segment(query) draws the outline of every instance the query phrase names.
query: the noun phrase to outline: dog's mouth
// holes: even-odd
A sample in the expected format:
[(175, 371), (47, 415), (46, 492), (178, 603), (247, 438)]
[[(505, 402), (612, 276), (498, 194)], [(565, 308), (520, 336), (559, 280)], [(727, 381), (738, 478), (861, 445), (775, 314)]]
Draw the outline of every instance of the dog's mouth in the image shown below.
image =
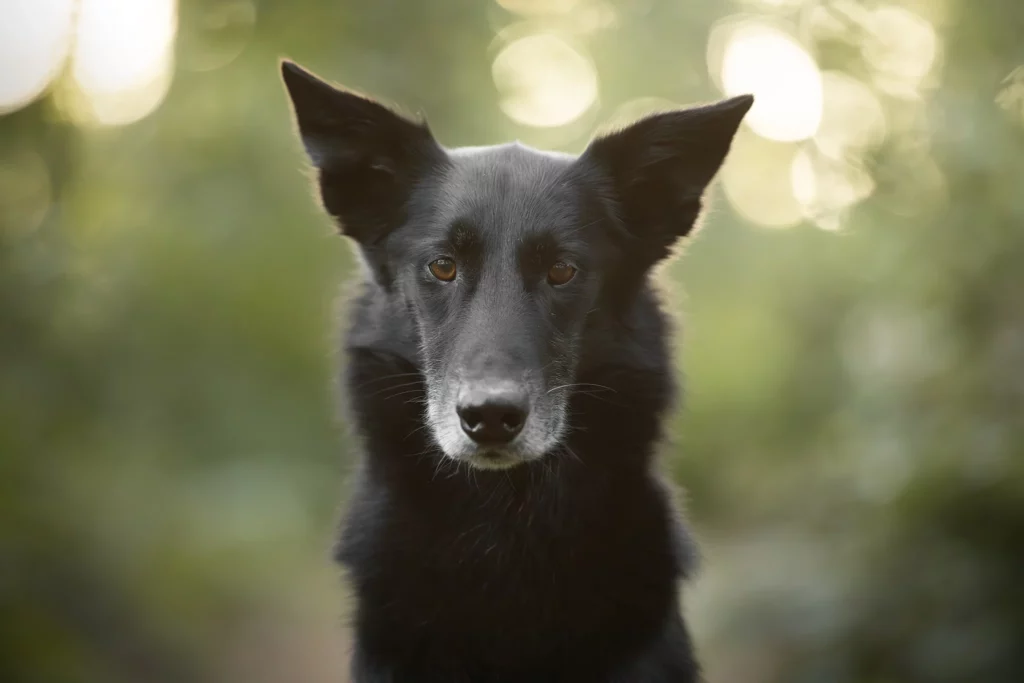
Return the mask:
[[(428, 388), (427, 424), (435, 442), (444, 456), (480, 469), (495, 470), (512, 468), (540, 459), (555, 448), (563, 437), (566, 410), (561, 396), (545, 395), (539, 391), (523, 396), (509, 390), (495, 391), (501, 384), (487, 383), (485, 398), (478, 400), (479, 393)], [(467, 408), (467, 395), (473, 400)]]
[(463, 459), (472, 466), (480, 469), (489, 470), (500, 470), (507, 469), (521, 465), (536, 458), (525, 457), (501, 450), (491, 449), (486, 450), (481, 450)]
[(444, 456), (483, 470), (499, 470), (512, 468), (536, 461), (542, 458), (556, 446), (560, 437), (560, 430), (554, 433), (542, 428), (530, 429), (509, 442), (500, 444), (478, 443), (453, 429), (450, 422), (437, 426), (431, 425), (431, 431)]

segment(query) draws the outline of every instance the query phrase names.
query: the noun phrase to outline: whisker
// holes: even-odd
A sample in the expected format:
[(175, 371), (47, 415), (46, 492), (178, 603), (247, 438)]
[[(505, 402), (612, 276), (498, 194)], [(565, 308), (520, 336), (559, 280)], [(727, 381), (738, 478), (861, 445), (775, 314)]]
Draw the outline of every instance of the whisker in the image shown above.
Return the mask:
[(450, 459), (446, 457), (439, 457), (436, 461), (431, 481), (435, 480), (438, 474), (441, 470), (446, 468), (450, 466)]
[(422, 375), (420, 372), (408, 372), (404, 373), (397, 373), (374, 378), (366, 381), (352, 388), (352, 390), (356, 391), (372, 384), (384, 381), (406, 377)]
[(621, 401), (616, 401), (606, 396), (597, 393), (584, 391), (578, 391), (573, 395), (578, 396), (584, 396), (604, 403), (610, 405), (620, 407), (629, 407), (629, 404)]
[(602, 390), (618, 393), (614, 388), (599, 384), (593, 383), (570, 383), (568, 384), (559, 385), (550, 389), (545, 393), (549, 394), (557, 390), (570, 389), (574, 389), (588, 387), (596, 388)]
[(406, 437), (407, 439), (411, 437), (421, 431), (426, 430), (429, 425), (425, 422), (416, 427), (409, 432)]
[(414, 386), (422, 384), (422, 382), (418, 380), (415, 381), (407, 382), (391, 386), (385, 387), (377, 391), (364, 396), (362, 398), (371, 398), (387, 391), (401, 388)]
[(383, 401), (389, 401), (403, 396), (421, 394), (425, 399), (425, 393), (422, 389), (416, 388), (411, 389), (401, 390), (395, 393), (384, 396), (380, 399)]

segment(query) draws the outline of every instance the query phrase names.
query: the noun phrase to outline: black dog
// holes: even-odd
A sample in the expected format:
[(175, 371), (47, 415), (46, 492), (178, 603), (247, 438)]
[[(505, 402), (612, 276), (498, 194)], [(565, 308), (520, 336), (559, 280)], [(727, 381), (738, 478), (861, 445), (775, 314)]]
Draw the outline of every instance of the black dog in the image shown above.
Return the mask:
[(446, 151), (425, 127), (359, 95), (334, 88), (288, 61), (281, 68), (305, 148), (317, 170), (323, 206), (358, 246), (367, 270), (365, 290), (356, 303), (347, 340), (347, 393), (366, 452), (336, 557), (349, 571), (358, 597), (353, 675), (358, 683), (692, 682), (699, 678), (689, 636), (679, 611), (678, 583), (690, 570), (692, 551), (668, 490), (651, 469), (662, 417), (672, 400), (674, 388), (665, 321), (648, 281), (649, 272), (696, 223), (705, 189), (719, 168), (752, 98), (746, 95), (703, 107), (654, 115), (593, 142), (579, 158), (510, 145)]

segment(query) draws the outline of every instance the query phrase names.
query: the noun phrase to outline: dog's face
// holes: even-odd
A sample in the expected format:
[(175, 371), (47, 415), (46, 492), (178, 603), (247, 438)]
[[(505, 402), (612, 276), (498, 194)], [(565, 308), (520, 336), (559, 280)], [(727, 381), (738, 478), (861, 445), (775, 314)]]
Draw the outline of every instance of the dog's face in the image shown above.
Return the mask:
[(433, 438), (446, 456), (484, 468), (508, 467), (542, 457), (557, 448), (568, 430), (567, 403), (577, 385), (577, 369), (587, 353), (585, 330), (640, 288), (650, 267), (668, 254), (673, 243), (692, 229), (700, 211), (701, 195), (723, 161), (739, 122), (753, 100), (745, 96), (715, 105), (654, 116), (592, 143), (580, 157), (543, 153), (517, 145), (444, 150), (426, 129), (372, 101), (333, 87), (286, 61), (283, 72), (304, 144), (317, 170), (324, 207), (357, 243), (378, 287), (404, 303), (418, 336), (418, 364), (427, 385), (426, 419)]
[(588, 224), (597, 224), (571, 174), (572, 159), (541, 154), (513, 146), (450, 152), (425, 187), (416, 190), (410, 219), (392, 233), (388, 256), (395, 286), (409, 302), (419, 335), (422, 364), (428, 389), (427, 420), (435, 439), (446, 454), (485, 467), (498, 467), (536, 458), (553, 449), (565, 433), (566, 398), (572, 385), (585, 323), (598, 298), (608, 255), (599, 238), (587, 239)]

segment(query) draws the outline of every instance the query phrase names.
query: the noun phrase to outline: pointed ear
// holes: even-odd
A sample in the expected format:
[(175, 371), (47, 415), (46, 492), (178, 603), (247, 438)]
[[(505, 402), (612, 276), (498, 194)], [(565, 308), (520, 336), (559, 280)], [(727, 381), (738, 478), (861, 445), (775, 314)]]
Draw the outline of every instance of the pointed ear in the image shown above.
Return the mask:
[(723, 163), (740, 122), (753, 103), (753, 96), (745, 95), (704, 106), (652, 115), (621, 130), (599, 138), (592, 142), (580, 159), (598, 168), (611, 183), (613, 199), (626, 230), (637, 238), (652, 263), (668, 255), (671, 244), (691, 231), (700, 213), (703, 193)]
[(405, 207), (414, 184), (431, 166), (444, 158), (444, 153), (425, 125), (410, 121), (375, 101), (331, 85), (290, 61), (281, 60), (281, 74), (292, 104), (297, 127), (308, 156), (318, 172), (319, 188), (324, 207), (337, 221), (343, 233), (352, 237), (364, 247), (371, 247), (404, 221)]

